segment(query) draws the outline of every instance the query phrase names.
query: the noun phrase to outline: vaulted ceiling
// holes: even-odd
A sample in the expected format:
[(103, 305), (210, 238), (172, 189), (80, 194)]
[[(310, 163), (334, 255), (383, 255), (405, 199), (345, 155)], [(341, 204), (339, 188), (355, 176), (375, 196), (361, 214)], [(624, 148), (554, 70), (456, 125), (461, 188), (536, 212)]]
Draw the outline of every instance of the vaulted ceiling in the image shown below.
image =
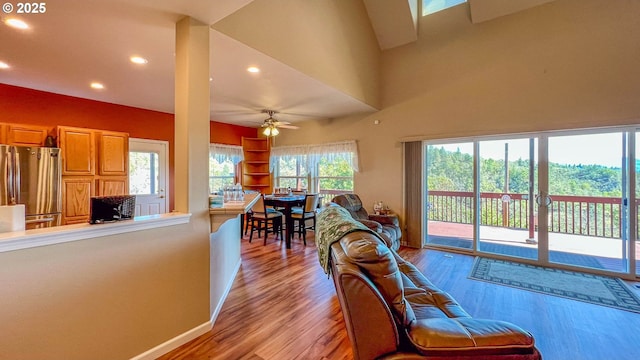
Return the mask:
[[(257, 127), (266, 116), (259, 111), (266, 108), (280, 111), (279, 119), (292, 122), (310, 119), (339, 117), (355, 113), (376, 111), (375, 106), (292, 65), (284, 59), (268, 55), (215, 29), (215, 24), (255, 1), (294, 6), (298, 0), (121, 0), (55, 0), (46, 2), (46, 12), (38, 14), (17, 14), (15, 9), (0, 13), (0, 19), (18, 18), (28, 22), (30, 29), (20, 30), (0, 24), (0, 61), (8, 65), (9, 69), (0, 69), (0, 83), (25, 87), (67, 95), (171, 113), (174, 107), (174, 72), (175, 22), (186, 15), (211, 25), (211, 119), (240, 125)], [(362, 2), (381, 52), (416, 40), (420, 0), (345, 0)], [(469, 0), (468, 4), (471, 22), (478, 23), (536, 6), (552, 0)], [(264, 22), (246, 22), (247, 27), (269, 26), (270, 14), (264, 14)], [(149, 62), (140, 66), (131, 62), (130, 57), (135, 55), (145, 57)], [(95, 81), (103, 83), (105, 88), (101, 90), (90, 89), (89, 84)], [(255, 75), (246, 71), (248, 66), (257, 66), (262, 70)]]

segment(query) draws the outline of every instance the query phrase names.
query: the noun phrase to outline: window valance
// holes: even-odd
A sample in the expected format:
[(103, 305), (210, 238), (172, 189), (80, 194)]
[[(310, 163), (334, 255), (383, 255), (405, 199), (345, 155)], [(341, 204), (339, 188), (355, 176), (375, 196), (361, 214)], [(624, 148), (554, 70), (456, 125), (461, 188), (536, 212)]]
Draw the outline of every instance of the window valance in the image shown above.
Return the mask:
[(307, 157), (307, 161), (308, 171), (311, 172), (323, 158), (331, 162), (337, 160), (343, 160), (347, 162), (354, 171), (359, 171), (358, 162), (357, 144), (355, 140), (346, 141), (331, 143), (307, 145), (301, 145), (274, 147), (271, 150), (271, 164), (277, 163), (277, 159), (281, 157), (292, 157), (303, 156)]
[(219, 162), (223, 162), (229, 160), (235, 165), (244, 159), (243, 154), (242, 146), (229, 145), (221, 144), (210, 144), (210, 156), (214, 159)]

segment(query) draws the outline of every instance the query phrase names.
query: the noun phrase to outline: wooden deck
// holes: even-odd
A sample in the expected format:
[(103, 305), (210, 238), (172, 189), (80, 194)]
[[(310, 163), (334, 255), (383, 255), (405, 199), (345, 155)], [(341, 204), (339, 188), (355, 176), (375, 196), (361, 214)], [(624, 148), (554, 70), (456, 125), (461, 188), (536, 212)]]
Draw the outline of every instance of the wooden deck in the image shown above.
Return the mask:
[[(230, 293), (212, 330), (187, 344), (161, 357), (160, 359), (288, 360), (293, 359), (336, 360), (353, 358), (333, 283), (320, 268), (312, 235), (306, 247), (298, 239), (294, 240), (292, 249), (287, 250), (281, 242), (270, 239), (265, 247), (260, 240), (249, 244), (246, 238), (242, 242), (242, 265)], [(473, 260), (472, 256), (433, 250), (401, 248), (400, 254), (419, 268), (438, 286), (449, 293), (474, 317), (499, 319), (512, 322), (531, 332), (545, 360), (599, 360), (603, 359), (634, 360), (640, 357), (640, 314), (468, 279)]]
[[(600, 237), (554, 233), (550, 233), (549, 244), (550, 258), (552, 262), (617, 272), (624, 272), (622, 240)], [(529, 259), (537, 259), (537, 244), (531, 244), (527, 242), (529, 235), (528, 231), (489, 226), (480, 226), (480, 251), (494, 253)], [(429, 221), (428, 226), (430, 244), (441, 245), (466, 249), (472, 249), (473, 225), (447, 222)], [(640, 241), (635, 248), (636, 259), (640, 259)], [(640, 272), (640, 266), (638, 262), (636, 267)]]

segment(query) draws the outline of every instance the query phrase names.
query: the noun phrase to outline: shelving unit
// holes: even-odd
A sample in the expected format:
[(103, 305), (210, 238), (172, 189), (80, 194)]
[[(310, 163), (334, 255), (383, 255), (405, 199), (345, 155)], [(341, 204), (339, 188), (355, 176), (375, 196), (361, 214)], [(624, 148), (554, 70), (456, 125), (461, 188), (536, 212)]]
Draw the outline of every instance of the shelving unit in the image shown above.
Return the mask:
[(270, 149), (269, 138), (249, 138), (243, 137), (242, 140), (244, 159), (242, 163), (242, 185), (245, 190), (255, 190), (264, 193), (268, 193), (271, 188), (271, 175), (269, 167)]

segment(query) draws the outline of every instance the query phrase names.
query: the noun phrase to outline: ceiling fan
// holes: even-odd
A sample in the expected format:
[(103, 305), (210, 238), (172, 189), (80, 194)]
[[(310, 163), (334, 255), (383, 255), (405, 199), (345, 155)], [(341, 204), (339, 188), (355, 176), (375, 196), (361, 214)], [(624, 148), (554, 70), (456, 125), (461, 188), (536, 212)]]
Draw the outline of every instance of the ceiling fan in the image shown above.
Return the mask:
[(268, 137), (271, 136), (277, 136), (279, 133), (279, 128), (292, 129), (299, 129), (299, 127), (292, 125), (288, 122), (279, 121), (272, 117), (278, 112), (274, 110), (264, 109), (261, 112), (270, 115), (267, 119), (266, 118), (261, 126), (263, 129), (264, 127), (263, 134)]

